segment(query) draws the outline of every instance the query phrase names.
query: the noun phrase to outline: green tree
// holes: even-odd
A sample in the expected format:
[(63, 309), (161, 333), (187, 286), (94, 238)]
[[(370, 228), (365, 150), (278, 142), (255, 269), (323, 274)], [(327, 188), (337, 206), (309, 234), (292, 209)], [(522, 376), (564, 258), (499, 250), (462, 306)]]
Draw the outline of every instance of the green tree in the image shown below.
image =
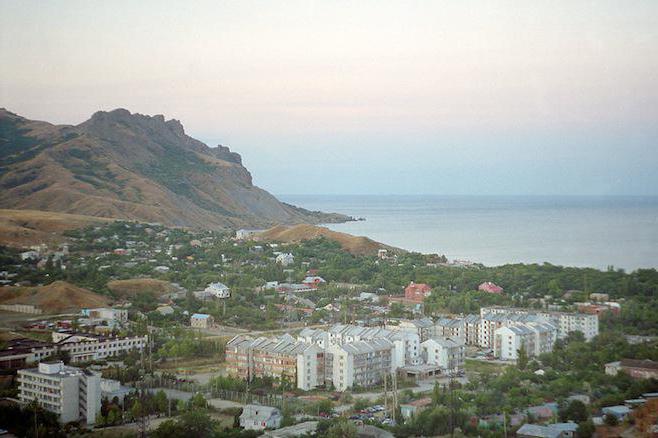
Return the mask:
[(559, 416), (561, 421), (565, 422), (571, 420), (577, 423), (581, 423), (586, 421), (589, 417), (586, 405), (582, 402), (578, 400), (572, 400), (565, 408), (560, 410)]
[(356, 427), (353, 423), (343, 420), (341, 420), (329, 427), (324, 436), (327, 438), (357, 438), (357, 431)]
[(191, 409), (192, 410), (199, 409), (203, 409), (207, 408), (207, 402), (204, 396), (200, 393), (196, 393), (189, 401), (189, 405)]
[(183, 436), (194, 438), (200, 438), (210, 436), (213, 434), (214, 424), (210, 417), (206, 412), (199, 410), (191, 410), (181, 415), (179, 420), (179, 424), (184, 435)]
[(164, 391), (163, 390), (159, 390), (155, 395), (153, 401), (154, 406), (156, 411), (160, 413), (166, 413), (168, 410), (168, 400), (166, 395)]
[(605, 416), (604, 421), (607, 426), (613, 427), (618, 425), (619, 423), (619, 421), (617, 417), (613, 415), (609, 414)]
[(595, 426), (592, 421), (585, 421), (578, 424), (577, 435), (580, 438), (591, 438), (593, 435), (595, 431)]
[(520, 370), (525, 370), (527, 367), (529, 359), (528, 356), (526, 348), (524, 343), (522, 343), (520, 348), (518, 349), (517, 354), (517, 368)]

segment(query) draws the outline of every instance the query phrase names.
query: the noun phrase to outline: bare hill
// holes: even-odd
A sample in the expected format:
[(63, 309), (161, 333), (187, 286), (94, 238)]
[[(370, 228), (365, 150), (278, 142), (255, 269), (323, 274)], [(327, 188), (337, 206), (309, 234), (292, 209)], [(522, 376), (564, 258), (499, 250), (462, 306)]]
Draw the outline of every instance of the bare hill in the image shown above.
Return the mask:
[(303, 224), (292, 226), (278, 225), (259, 234), (258, 238), (263, 240), (293, 243), (323, 237), (338, 242), (342, 248), (351, 253), (357, 255), (375, 255), (379, 249), (384, 249), (396, 251), (403, 251), (399, 249), (385, 245), (363, 236), (355, 236), (345, 233), (333, 231), (325, 227)]
[(347, 216), (310, 211), (282, 203), (269, 193), (253, 185), (251, 174), (242, 164), (240, 155), (223, 146), (212, 148), (186, 134), (181, 123), (176, 120), (166, 120), (162, 115), (150, 116), (131, 113), (124, 109), (97, 112), (88, 120), (76, 126), (54, 124), (30, 120), (0, 108), (0, 208), (38, 210), (80, 214), (90, 216), (161, 223), (165, 225), (217, 229), (248, 227), (265, 227), (279, 224), (338, 222), (348, 220)]
[(37, 306), (42, 309), (45, 314), (54, 314), (70, 312), (77, 312), (83, 308), (108, 306), (109, 302), (108, 298), (88, 290), (63, 281), (57, 281), (44, 286), (30, 287), (6, 287), (0, 288), (0, 304), (25, 304)]
[(149, 278), (134, 278), (136, 279), (114, 280), (107, 283), (108, 288), (120, 298), (129, 298), (134, 296), (138, 293), (143, 292), (153, 295), (155, 298), (171, 292), (175, 290), (175, 287), (169, 282), (161, 280)]
[(113, 221), (111, 219), (62, 213), (27, 210), (12, 210), (0, 209), (0, 245), (19, 247), (42, 243), (51, 244), (61, 243), (66, 240), (61, 234), (65, 231)]

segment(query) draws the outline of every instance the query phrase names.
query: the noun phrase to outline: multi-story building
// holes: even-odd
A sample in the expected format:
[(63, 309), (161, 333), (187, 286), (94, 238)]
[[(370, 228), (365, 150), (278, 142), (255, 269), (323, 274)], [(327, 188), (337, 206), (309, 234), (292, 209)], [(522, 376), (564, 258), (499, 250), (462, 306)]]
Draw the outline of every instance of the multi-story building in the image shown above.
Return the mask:
[(57, 350), (51, 343), (47, 342), (38, 341), (26, 338), (18, 338), (7, 341), (6, 347), (0, 351), (0, 368), (7, 369), (11, 369), (22, 368), (30, 364), (36, 363), (53, 355)]
[(433, 320), (430, 318), (421, 318), (423, 319), (405, 320), (401, 320), (398, 325), (390, 324), (386, 326), (387, 329), (394, 330), (402, 330), (417, 333), (421, 343), (435, 335), (435, 326)]
[(458, 338), (441, 337), (427, 340), (421, 344), (421, 355), (425, 364), (439, 366), (449, 372), (458, 372), (463, 369), (465, 352), (464, 342)]
[(36, 368), (18, 370), (19, 392), (19, 400), (23, 403), (29, 403), (35, 400), (45, 409), (58, 415), (59, 421), (64, 424), (73, 421), (83, 420), (90, 425), (95, 423), (97, 414), (101, 406), (101, 398), (100, 375), (88, 370), (67, 366), (60, 362), (47, 363), (43, 362)]
[(389, 375), (395, 371), (393, 364), (393, 354), (395, 347), (393, 343), (386, 339), (375, 339), (368, 341), (359, 341), (338, 345), (329, 346), (328, 352), (332, 355), (332, 368), (331, 381), (337, 390), (344, 391), (356, 385), (364, 387), (372, 386), (381, 382), (385, 375)]
[(476, 344), (480, 347), (493, 350), (494, 346), (495, 337), (494, 335), (496, 330), (502, 327), (519, 324), (534, 322), (540, 322), (545, 320), (533, 314), (519, 314), (513, 313), (509, 314), (499, 313), (494, 314), (485, 314), (480, 319), (480, 326), (478, 332), (478, 340)]
[(522, 315), (533, 316), (540, 320), (552, 323), (558, 328), (558, 338), (563, 339), (573, 332), (581, 332), (587, 341), (598, 335), (599, 329), (598, 319), (596, 315), (580, 313), (558, 312), (554, 312), (532, 309), (504, 307), (497, 307), (482, 307), (480, 313), (481, 317), (488, 315)]
[(551, 351), (557, 337), (557, 329), (554, 325), (544, 322), (529, 322), (506, 325), (495, 330), (494, 355), (502, 360), (514, 360), (518, 359), (518, 352), (523, 346), (529, 358)]
[(279, 338), (268, 338), (262, 337), (254, 339), (250, 337), (238, 335), (227, 343), (226, 350), (227, 373), (231, 375), (250, 381), (256, 378), (269, 377), (294, 382), (299, 389), (308, 390), (324, 384), (324, 372), (325, 362), (323, 349), (318, 346), (297, 341), (289, 335), (285, 335)]
[(437, 320), (434, 327), (433, 337), (445, 337), (465, 339), (466, 335), (466, 324), (465, 319), (458, 319), (460, 318), (452, 319), (446, 318), (442, 318)]
[(347, 343), (377, 339), (387, 339), (395, 345), (394, 359), (393, 357), (394, 366), (398, 368), (407, 365), (415, 365), (419, 362), (420, 348), (420, 338), (417, 333), (411, 330), (392, 330), (380, 328), (365, 327), (352, 325), (335, 324), (326, 331), (306, 328), (301, 331), (297, 338), (299, 341), (315, 344), (324, 349), (328, 348), (331, 345), (341, 345)]
[(96, 360), (100, 360), (121, 355), (133, 351), (142, 351), (146, 346), (148, 342), (148, 336), (116, 337), (94, 334), (67, 332), (52, 332), (52, 339), (54, 348), (59, 351), (68, 353), (69, 358), (72, 363), (86, 362)]
[(464, 324), (464, 341), (466, 345), (477, 345), (481, 328), (480, 319), (479, 315), (468, 315), (463, 318)]

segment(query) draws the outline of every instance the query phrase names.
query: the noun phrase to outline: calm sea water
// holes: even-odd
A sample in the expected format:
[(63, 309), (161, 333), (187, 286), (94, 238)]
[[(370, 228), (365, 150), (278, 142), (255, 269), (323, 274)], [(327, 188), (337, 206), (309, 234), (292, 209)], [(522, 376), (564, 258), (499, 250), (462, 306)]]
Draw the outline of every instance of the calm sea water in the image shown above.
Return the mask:
[(610, 266), (631, 270), (643, 267), (658, 267), (658, 197), (541, 197), (447, 196), (335, 196), (281, 195), (280, 199), (308, 209), (342, 213), (367, 219), (362, 222), (327, 225), (331, 229), (368, 237), (387, 244), (419, 252), (444, 254), (450, 259), (465, 259), (491, 265), (520, 262), (526, 263), (543, 262), (566, 266), (593, 267), (604, 269)]

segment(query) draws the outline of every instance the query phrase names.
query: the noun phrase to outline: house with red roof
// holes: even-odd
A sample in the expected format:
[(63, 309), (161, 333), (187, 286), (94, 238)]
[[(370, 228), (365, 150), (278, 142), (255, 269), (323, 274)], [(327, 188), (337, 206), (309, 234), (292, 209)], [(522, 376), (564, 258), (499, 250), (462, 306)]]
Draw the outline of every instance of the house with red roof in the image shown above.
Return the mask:
[(478, 288), (478, 290), (483, 292), (490, 293), (500, 294), (503, 293), (503, 288), (499, 286), (498, 286), (492, 282), (485, 282), (481, 284), (480, 284)]
[(405, 289), (405, 300), (412, 301), (422, 303), (425, 297), (429, 296), (431, 293), (431, 288), (429, 285), (422, 283), (417, 284), (412, 281)]

